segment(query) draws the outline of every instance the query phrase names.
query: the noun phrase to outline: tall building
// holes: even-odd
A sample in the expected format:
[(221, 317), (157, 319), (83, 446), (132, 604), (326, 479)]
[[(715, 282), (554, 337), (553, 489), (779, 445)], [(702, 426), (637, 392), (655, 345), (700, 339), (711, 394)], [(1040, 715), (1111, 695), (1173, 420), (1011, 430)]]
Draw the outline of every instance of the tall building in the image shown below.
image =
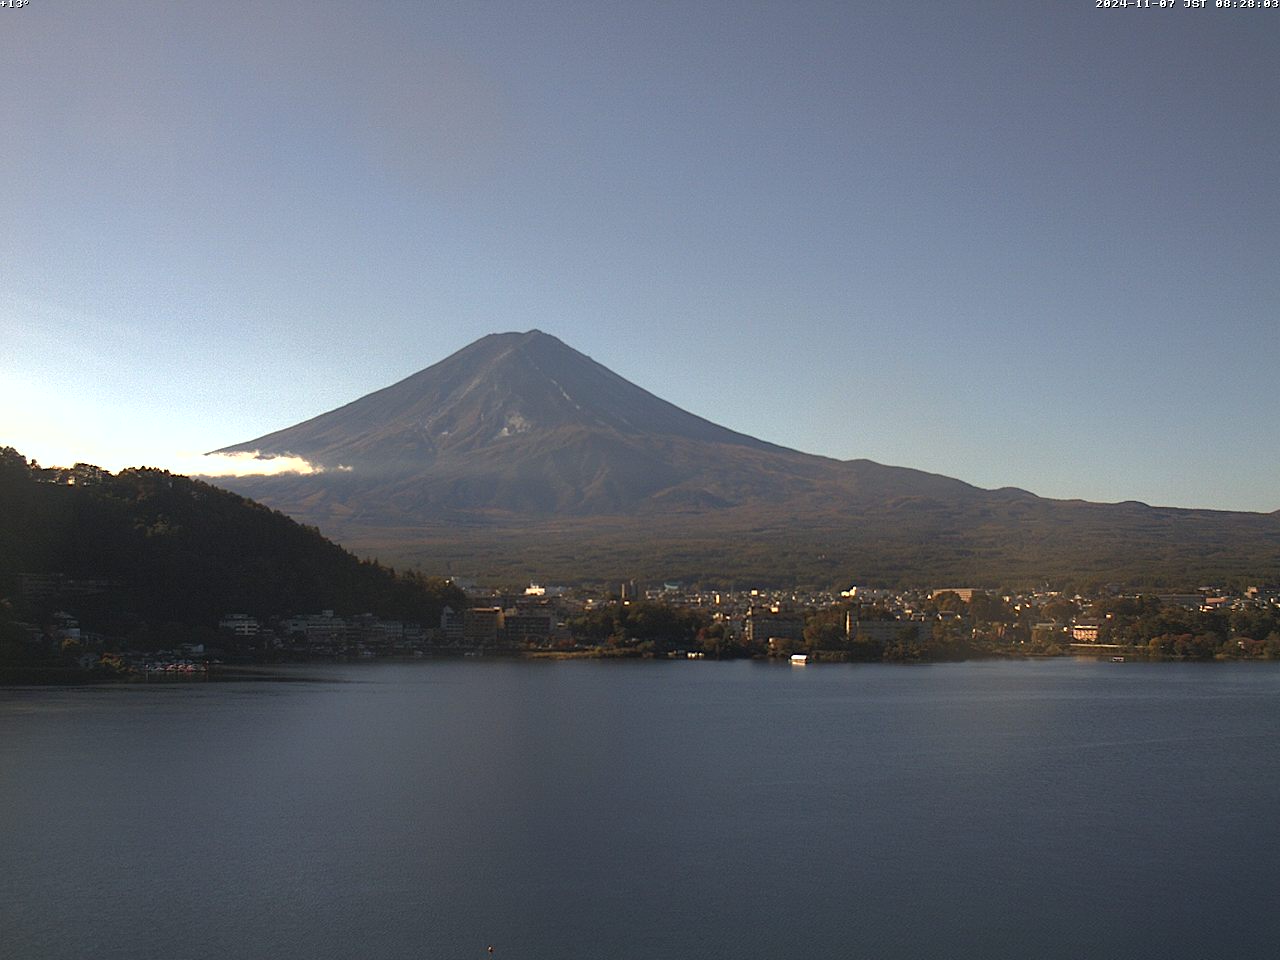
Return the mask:
[(804, 619), (802, 615), (777, 608), (751, 607), (746, 615), (744, 629), (746, 642), (750, 645), (764, 645), (771, 639), (803, 639)]
[(504, 628), (504, 613), (501, 607), (473, 607), (464, 611), (463, 620), (463, 640), (469, 644), (493, 644), (497, 642)]
[(534, 607), (511, 610), (504, 615), (504, 626), (506, 638), (510, 643), (543, 644), (549, 641), (553, 626), (553, 614), (549, 608)]

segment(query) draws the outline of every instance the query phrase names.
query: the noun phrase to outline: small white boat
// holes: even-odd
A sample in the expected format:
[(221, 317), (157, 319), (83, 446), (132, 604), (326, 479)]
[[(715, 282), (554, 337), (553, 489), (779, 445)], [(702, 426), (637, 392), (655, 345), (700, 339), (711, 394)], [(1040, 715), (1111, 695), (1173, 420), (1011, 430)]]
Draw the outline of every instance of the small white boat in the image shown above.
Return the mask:
[(794, 666), (805, 666), (808, 662), (808, 654), (792, 654), (790, 657), (790, 663)]

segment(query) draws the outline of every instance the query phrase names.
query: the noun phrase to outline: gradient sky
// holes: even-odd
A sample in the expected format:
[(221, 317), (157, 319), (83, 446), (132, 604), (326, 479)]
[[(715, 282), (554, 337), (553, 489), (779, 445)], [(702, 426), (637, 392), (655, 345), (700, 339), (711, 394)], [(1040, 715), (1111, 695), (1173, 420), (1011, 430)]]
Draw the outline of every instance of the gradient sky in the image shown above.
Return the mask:
[(810, 452), (924, 468), (988, 487), (1017, 485), (1047, 496), (1267, 511), (1280, 507), (1280, 9), (1097, 9), (1093, 0), (948, 3), (266, 2), (255, 4), (33, 0), (23, 9), (0, 8), (0, 343), (0, 441), (44, 462), (189, 467), (191, 454), (256, 437), (327, 410), (426, 367), (488, 332), (541, 328), (671, 402), (729, 427)]

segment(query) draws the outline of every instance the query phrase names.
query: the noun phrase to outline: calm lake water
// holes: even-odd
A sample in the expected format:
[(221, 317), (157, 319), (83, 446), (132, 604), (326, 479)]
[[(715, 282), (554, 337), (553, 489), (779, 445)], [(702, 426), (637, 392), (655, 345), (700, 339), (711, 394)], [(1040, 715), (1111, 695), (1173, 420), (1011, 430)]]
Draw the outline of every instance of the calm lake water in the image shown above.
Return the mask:
[(740, 663), (440, 662), (304, 668), (316, 681), (74, 689), (0, 689), (0, 955), (17, 958), (484, 958), (563, 960), (575, 958), (1213, 958), (1274, 956), (1280, 925), (1274, 902), (1280, 879), (1280, 669), (1272, 665), (1120, 664), (1064, 661), (914, 667)]

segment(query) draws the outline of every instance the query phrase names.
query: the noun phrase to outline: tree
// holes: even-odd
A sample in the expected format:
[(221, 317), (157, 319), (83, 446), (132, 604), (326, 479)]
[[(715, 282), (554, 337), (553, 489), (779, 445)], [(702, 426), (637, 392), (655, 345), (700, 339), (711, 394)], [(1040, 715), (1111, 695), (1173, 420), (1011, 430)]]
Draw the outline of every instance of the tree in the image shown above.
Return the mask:
[(847, 606), (838, 605), (821, 610), (811, 612), (807, 615), (803, 633), (805, 645), (809, 650), (838, 650), (848, 648), (848, 638), (846, 630)]
[(1079, 607), (1075, 602), (1064, 598), (1060, 598), (1048, 602), (1041, 607), (1041, 615), (1044, 619), (1056, 622), (1066, 622), (1079, 614)]
[(969, 604), (969, 615), (974, 622), (983, 623), (989, 622), (1008, 623), (1016, 621), (1016, 613), (1000, 596), (984, 593), (974, 593)]
[(944, 591), (932, 597), (933, 606), (940, 611), (964, 613), (968, 606), (956, 591)]

